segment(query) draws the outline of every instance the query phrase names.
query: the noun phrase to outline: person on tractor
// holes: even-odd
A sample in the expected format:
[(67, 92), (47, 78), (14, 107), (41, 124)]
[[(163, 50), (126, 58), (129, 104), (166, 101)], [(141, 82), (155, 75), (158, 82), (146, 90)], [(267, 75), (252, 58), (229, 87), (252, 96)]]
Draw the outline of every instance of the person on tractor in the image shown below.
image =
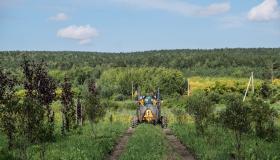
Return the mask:
[(147, 96), (146, 98), (145, 96), (145, 105), (152, 104), (152, 97), (151, 96)]

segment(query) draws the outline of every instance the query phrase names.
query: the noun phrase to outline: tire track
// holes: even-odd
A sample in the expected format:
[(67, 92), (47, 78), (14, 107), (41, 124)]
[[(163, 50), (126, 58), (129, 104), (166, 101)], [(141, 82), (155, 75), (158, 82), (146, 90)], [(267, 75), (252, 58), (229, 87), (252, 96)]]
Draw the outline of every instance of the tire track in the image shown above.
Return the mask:
[(124, 151), (127, 144), (128, 140), (134, 132), (134, 128), (132, 128), (130, 127), (123, 135), (118, 141), (117, 145), (115, 145), (113, 149), (111, 154), (105, 159), (110, 160), (118, 160), (120, 156), (123, 152)]
[(179, 155), (182, 160), (195, 160), (194, 156), (189, 151), (177, 138), (177, 137), (173, 135), (171, 130), (167, 128), (168, 129), (164, 129), (163, 132), (164, 132), (167, 139), (169, 143), (172, 148), (173, 152), (176, 152), (178, 156)]

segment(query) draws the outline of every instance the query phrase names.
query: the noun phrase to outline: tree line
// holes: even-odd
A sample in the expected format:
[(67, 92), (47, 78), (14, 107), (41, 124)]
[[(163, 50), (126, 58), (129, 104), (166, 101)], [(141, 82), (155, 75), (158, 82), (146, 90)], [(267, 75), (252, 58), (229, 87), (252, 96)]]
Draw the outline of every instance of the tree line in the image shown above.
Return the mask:
[(199, 75), (202, 76), (224, 76), (247, 77), (251, 71), (255, 71), (257, 78), (269, 79), (273, 76), (279, 79), (280, 73), (280, 48), (254, 48), (246, 49), (240, 48), (230, 49), (224, 48), (226, 49), (218, 49), (204, 50), (196, 49), (192, 50), (188, 49), (174, 50), (163, 50), (126, 53), (108, 53), (86, 52), (62, 51), (58, 52), (42, 51), (0, 51), (0, 67), (4, 67), (15, 70), (22, 60), (24, 56), (26, 56), (33, 60), (37, 61), (43, 59), (47, 61), (50, 69), (68, 70), (87, 66), (92, 68), (97, 67), (105, 68), (118, 67), (159, 67), (172, 68), (180, 70), (187, 76)]

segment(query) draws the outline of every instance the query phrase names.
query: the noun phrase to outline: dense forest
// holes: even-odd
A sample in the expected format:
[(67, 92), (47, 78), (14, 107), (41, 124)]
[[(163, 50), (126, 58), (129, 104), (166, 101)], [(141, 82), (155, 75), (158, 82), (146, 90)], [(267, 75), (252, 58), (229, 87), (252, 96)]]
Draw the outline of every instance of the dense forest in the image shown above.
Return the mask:
[(0, 67), (12, 70), (12, 71), (16, 72), (17, 67), (22, 61), (24, 57), (28, 57), (28, 59), (37, 61), (46, 60), (50, 70), (57, 70), (70, 72), (74, 72), (82, 67), (96, 68), (101, 72), (105, 69), (113, 67), (158, 67), (173, 68), (182, 71), (185, 76), (205, 76), (248, 77), (253, 70), (257, 78), (264, 79), (270, 79), (272, 75), (275, 77), (280, 77), (279, 65), (280, 59), (280, 48), (257, 48), (247, 49), (237, 48), (235, 49), (215, 49), (207, 50), (197, 49), (163, 50), (126, 53), (108, 53), (86, 52), (64, 51), (55, 52), (51, 51), (4, 51), (0, 52)]

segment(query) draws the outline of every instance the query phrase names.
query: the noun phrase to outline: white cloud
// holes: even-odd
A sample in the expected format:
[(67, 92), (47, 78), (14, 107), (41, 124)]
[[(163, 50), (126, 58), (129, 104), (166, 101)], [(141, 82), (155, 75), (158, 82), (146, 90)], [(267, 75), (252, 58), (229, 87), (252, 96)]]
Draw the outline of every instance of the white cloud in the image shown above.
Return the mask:
[(68, 19), (69, 18), (66, 14), (61, 12), (62, 13), (59, 13), (56, 15), (49, 18), (50, 20), (59, 21), (64, 21)]
[(248, 15), (248, 19), (252, 21), (267, 21), (276, 19), (280, 18), (280, 6), (279, 8), (277, 0), (264, 0), (262, 3), (254, 7), (249, 11)]
[(226, 2), (220, 3), (213, 3), (209, 5), (205, 6), (194, 5), (192, 4), (177, 0), (128, 0), (114, 0), (117, 2), (124, 4), (130, 5), (136, 7), (140, 7), (156, 9), (177, 13), (187, 16), (208, 16), (220, 14), (229, 11), (231, 7), (230, 3)]
[(65, 28), (58, 30), (57, 35), (58, 37), (70, 39), (78, 40), (80, 44), (86, 44), (91, 42), (92, 38), (97, 37), (98, 35), (98, 31), (94, 28), (89, 25), (81, 26), (72, 25)]
[(216, 15), (222, 13), (224, 13), (230, 10), (230, 4), (228, 3), (216, 3), (212, 4), (208, 5), (210, 6), (202, 7), (200, 9), (200, 13), (201, 11), (200, 15), (208, 16), (211, 15)]
[(222, 22), (222, 27), (226, 29), (239, 28), (243, 26), (246, 19), (242, 17), (234, 16), (226, 16), (228, 17), (224, 17), (219, 20)]

